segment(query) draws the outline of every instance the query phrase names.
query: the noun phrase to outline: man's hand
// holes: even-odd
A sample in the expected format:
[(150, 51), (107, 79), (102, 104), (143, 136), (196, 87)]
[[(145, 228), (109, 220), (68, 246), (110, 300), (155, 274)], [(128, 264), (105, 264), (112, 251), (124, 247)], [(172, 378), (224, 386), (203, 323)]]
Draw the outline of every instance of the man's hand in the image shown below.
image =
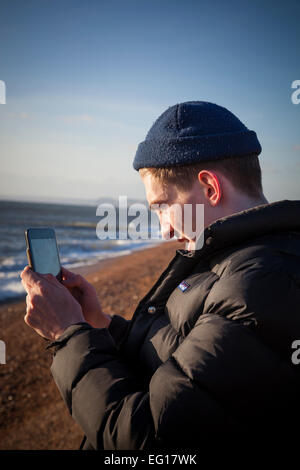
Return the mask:
[(103, 312), (95, 289), (83, 276), (73, 273), (62, 266), (62, 282), (64, 286), (68, 288), (71, 293), (79, 303), (81, 306), (85, 321), (95, 328), (106, 328), (110, 323), (111, 317)]
[(51, 274), (40, 274), (36, 273), (27, 265), (21, 273), (22, 284), (27, 292), (26, 302), (27, 306), (26, 314), (24, 318), (25, 323), (32, 328), (41, 336), (47, 339), (54, 341), (63, 333), (66, 328), (72, 324), (86, 321), (83, 315), (82, 310), (80, 305), (66, 288)]

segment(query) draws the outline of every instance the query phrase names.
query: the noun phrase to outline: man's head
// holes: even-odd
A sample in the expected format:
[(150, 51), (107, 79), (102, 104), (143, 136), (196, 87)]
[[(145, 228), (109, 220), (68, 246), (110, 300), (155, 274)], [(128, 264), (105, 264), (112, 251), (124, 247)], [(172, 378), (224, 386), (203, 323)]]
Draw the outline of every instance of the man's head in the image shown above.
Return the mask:
[[(183, 208), (185, 204), (191, 204), (193, 208), (198, 204), (204, 204), (204, 228), (218, 219), (239, 211), (267, 202), (263, 194), (260, 165), (258, 159), (261, 148), (254, 131), (250, 131), (229, 111), (215, 104), (204, 102), (188, 102), (171, 107), (160, 116), (147, 134), (146, 140), (139, 145), (134, 162), (134, 168), (139, 171), (145, 186), (147, 199), (150, 205), (157, 204), (179, 205)], [(184, 220), (176, 218), (173, 211), (166, 208), (162, 211), (156, 206), (164, 237), (171, 237), (175, 234), (183, 241), (192, 239), (189, 231), (184, 231)], [(193, 220), (191, 230), (195, 230), (195, 211), (193, 211)], [(192, 249), (194, 244), (190, 243), (188, 249)]]

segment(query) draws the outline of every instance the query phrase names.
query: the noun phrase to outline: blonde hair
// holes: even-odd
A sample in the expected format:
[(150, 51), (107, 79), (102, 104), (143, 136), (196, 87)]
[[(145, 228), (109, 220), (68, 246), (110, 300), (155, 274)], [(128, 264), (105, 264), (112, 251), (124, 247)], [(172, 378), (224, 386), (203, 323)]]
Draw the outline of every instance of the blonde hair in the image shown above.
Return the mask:
[(198, 173), (202, 170), (217, 170), (227, 178), (235, 188), (251, 197), (257, 198), (261, 197), (263, 193), (262, 182), (262, 178), (260, 165), (257, 154), (251, 154), (251, 155), (239, 157), (230, 157), (213, 161), (209, 161), (177, 166), (165, 167), (158, 168), (154, 167), (143, 168), (138, 171), (142, 177), (148, 172), (157, 179), (163, 185), (173, 184), (182, 190), (188, 190), (197, 178)]

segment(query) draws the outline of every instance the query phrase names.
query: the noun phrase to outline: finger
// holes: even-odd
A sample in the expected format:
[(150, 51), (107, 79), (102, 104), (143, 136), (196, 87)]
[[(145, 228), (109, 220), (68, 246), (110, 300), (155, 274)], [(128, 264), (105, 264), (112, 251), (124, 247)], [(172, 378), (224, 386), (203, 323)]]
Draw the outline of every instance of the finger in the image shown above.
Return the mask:
[(58, 280), (54, 275), (50, 273), (45, 273), (47, 274), (40, 274), (41, 277), (48, 282), (53, 285), (57, 287), (61, 287), (61, 284)]
[(24, 289), (27, 293), (28, 294), (35, 288), (36, 284), (32, 284), (28, 282), (26, 282), (22, 279), (21, 278), (21, 282), (22, 284)]
[(62, 265), (61, 269), (62, 273), (62, 276), (66, 278), (70, 278), (76, 274), (70, 271), (64, 267)]
[(22, 283), (25, 290), (29, 295), (32, 301), (33, 296), (37, 295), (42, 296), (46, 294), (49, 290), (49, 284), (47, 280), (42, 277), (42, 275), (38, 275), (34, 282), (31, 278), (28, 282), (27, 279), (22, 278)]
[(65, 284), (71, 287), (72, 286), (76, 286), (80, 285), (82, 280), (81, 276), (75, 273), (70, 271), (63, 267), (61, 268), (62, 274), (62, 279), (63, 283), (67, 283)]
[(20, 277), (22, 277), (27, 274), (27, 273), (32, 271), (32, 268), (28, 265), (26, 265), (20, 275)]
[(41, 279), (39, 274), (35, 272), (27, 265), (23, 270), (20, 275), (23, 284), (24, 286), (24, 283), (29, 285), (33, 285), (38, 281)]
[(31, 307), (32, 306), (31, 299), (30, 295), (28, 293), (26, 296), (26, 303), (27, 309)]
[(72, 274), (70, 277), (64, 278), (64, 276), (63, 275), (62, 283), (67, 287), (82, 287), (83, 280), (82, 276), (81, 276), (77, 274), (71, 273)]

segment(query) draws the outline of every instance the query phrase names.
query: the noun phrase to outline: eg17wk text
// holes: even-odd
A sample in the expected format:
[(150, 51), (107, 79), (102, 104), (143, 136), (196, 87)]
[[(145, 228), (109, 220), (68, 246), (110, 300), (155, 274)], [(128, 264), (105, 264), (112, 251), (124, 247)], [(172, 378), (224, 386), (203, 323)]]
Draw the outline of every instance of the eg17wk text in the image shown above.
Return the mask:
[(196, 454), (192, 455), (190, 454), (186, 455), (182, 454), (156, 454), (158, 455), (151, 454), (142, 457), (128, 456), (118, 456), (113, 454), (104, 458), (104, 464), (123, 465), (129, 465), (134, 468), (138, 463), (142, 465), (146, 463), (147, 464), (184, 464), (196, 464)]

